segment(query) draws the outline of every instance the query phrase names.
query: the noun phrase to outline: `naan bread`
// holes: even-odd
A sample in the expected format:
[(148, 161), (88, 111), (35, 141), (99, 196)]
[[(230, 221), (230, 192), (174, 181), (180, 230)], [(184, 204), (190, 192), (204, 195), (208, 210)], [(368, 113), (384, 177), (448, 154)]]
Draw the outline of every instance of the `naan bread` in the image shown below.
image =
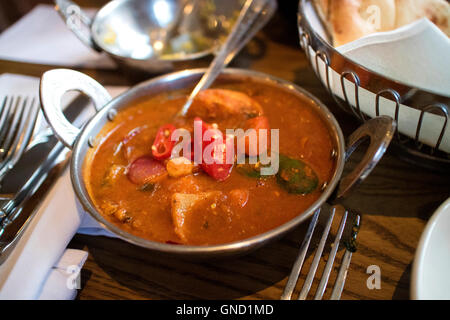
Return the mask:
[(415, 21), (421, 18), (426, 17), (440, 28), (446, 35), (450, 37), (450, 5), (448, 1), (444, 0), (333, 0), (316, 0), (315, 3), (319, 16), (324, 23), (333, 39), (333, 45), (337, 47), (365, 36), (377, 32), (390, 31)]
[(421, 18), (426, 17), (444, 32), (450, 38), (450, 3), (445, 0), (396, 0), (397, 8), (403, 8), (403, 10), (397, 10), (396, 19), (397, 28), (415, 21)]

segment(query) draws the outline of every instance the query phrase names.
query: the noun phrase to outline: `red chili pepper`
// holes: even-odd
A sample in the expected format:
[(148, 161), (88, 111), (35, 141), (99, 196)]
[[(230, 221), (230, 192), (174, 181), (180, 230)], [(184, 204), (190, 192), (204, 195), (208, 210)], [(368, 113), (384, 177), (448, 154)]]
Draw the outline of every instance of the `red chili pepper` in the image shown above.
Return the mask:
[[(225, 137), (221, 131), (202, 121), (202, 161), (199, 166), (209, 175), (216, 180), (222, 181), (229, 177), (234, 164), (234, 157), (231, 156), (227, 164), (227, 152), (233, 152), (234, 140), (231, 138)], [(209, 141), (203, 141), (204, 134), (208, 130), (216, 130)], [(205, 154), (205, 150), (209, 145), (210, 154), (205, 155), (211, 160), (206, 163), (203, 157)], [(202, 120), (196, 117), (195, 121), (200, 121)], [(220, 139), (221, 137), (221, 141), (217, 141)]]
[(160, 127), (157, 132), (154, 142), (151, 148), (152, 152), (153, 158), (157, 160), (163, 160), (169, 158), (171, 154), (173, 148), (176, 142), (171, 140), (171, 136), (173, 132), (177, 128), (171, 124), (167, 124)]
[[(247, 120), (244, 124), (244, 130), (252, 129), (256, 130), (257, 139), (254, 144), (251, 144), (248, 138), (245, 141), (245, 153), (249, 156), (254, 157), (262, 154), (267, 152), (270, 148), (270, 128), (268, 118), (264, 116), (259, 116)], [(261, 129), (265, 129), (267, 134), (267, 139), (263, 144), (264, 140), (260, 142), (259, 136)], [(259, 150), (260, 143), (262, 148)]]
[(214, 155), (214, 159), (218, 159), (223, 158), (222, 163), (216, 163), (216, 162), (207, 165), (204, 161), (200, 166), (206, 173), (216, 180), (220, 181), (224, 181), (230, 176), (234, 163), (226, 163), (226, 150), (232, 150), (226, 142), (222, 144), (218, 144), (219, 148), (218, 149), (222, 149), (223, 151), (219, 151)]

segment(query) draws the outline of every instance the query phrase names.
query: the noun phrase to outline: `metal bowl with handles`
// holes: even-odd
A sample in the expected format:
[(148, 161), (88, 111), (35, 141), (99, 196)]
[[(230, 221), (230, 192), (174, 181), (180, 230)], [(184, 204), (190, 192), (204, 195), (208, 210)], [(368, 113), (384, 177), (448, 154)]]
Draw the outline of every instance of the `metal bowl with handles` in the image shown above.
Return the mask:
[[(316, 98), (301, 88), (289, 82), (264, 74), (252, 71), (237, 69), (225, 69), (217, 80), (242, 82), (249, 80), (269, 85), (307, 99), (316, 113), (328, 127), (334, 147), (331, 157), (335, 157), (336, 165), (329, 183), (323, 186), (323, 193), (309, 208), (291, 220), (280, 226), (269, 231), (250, 238), (226, 244), (202, 246), (176, 245), (162, 243), (140, 238), (121, 229), (105, 219), (95, 206), (87, 190), (87, 182), (83, 173), (90, 164), (92, 151), (95, 151), (100, 130), (109, 122), (114, 122), (115, 115), (135, 102), (164, 92), (193, 87), (204, 73), (205, 69), (186, 70), (158, 77), (142, 83), (130, 89), (115, 99), (111, 99), (106, 89), (93, 79), (81, 73), (66, 69), (54, 69), (43, 74), (40, 85), (40, 95), (42, 108), (48, 122), (56, 135), (67, 147), (73, 149), (70, 167), (72, 184), (79, 201), (87, 212), (105, 228), (117, 236), (129, 242), (155, 251), (192, 257), (224, 256), (234, 254), (241, 254), (261, 246), (281, 236), (309, 218), (326, 201), (332, 201), (333, 197), (340, 198), (348, 194), (349, 190), (363, 180), (379, 161), (390, 142), (395, 129), (395, 120), (385, 116), (372, 119), (359, 128), (349, 137), (347, 150), (342, 132), (336, 120), (329, 110)], [(65, 92), (75, 90), (80, 91), (92, 98), (97, 112), (81, 130), (70, 124), (61, 111), (60, 101)], [(370, 138), (370, 144), (361, 162), (346, 176), (342, 177), (345, 160), (365, 138)]]
[[(183, 69), (194, 64), (206, 66), (209, 57), (217, 51), (220, 44), (220, 39), (226, 37), (234, 23), (235, 18), (241, 9), (243, 1), (239, 0), (220, 1), (216, 0), (114, 0), (109, 2), (99, 10), (92, 19), (75, 3), (69, 0), (55, 0), (56, 8), (66, 23), (67, 27), (87, 46), (99, 52), (105, 52), (121, 66), (151, 73), (161, 73), (176, 69)], [(276, 0), (271, 0), (264, 8), (256, 22), (252, 24), (245, 38), (236, 49), (236, 54), (271, 17), (277, 8)]]

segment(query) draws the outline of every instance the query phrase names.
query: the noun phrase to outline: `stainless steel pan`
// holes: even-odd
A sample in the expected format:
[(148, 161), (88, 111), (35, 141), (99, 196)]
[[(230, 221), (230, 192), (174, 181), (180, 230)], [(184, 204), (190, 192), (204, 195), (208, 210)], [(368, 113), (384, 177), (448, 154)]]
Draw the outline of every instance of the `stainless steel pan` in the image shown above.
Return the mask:
[[(315, 97), (301, 88), (289, 82), (264, 74), (246, 70), (234, 69), (226, 69), (219, 78), (237, 82), (250, 80), (266, 83), (296, 95), (308, 98), (319, 115), (328, 126), (335, 147), (330, 157), (336, 158), (336, 167), (333, 175), (328, 184), (322, 186), (323, 192), (319, 199), (306, 210), (288, 222), (267, 232), (251, 238), (220, 245), (204, 246), (173, 245), (147, 240), (133, 235), (119, 228), (105, 219), (96, 208), (87, 190), (84, 172), (89, 163), (89, 156), (97, 146), (98, 135), (103, 126), (109, 122), (114, 122), (114, 116), (135, 101), (163, 92), (191, 87), (198, 81), (206, 70), (202, 69), (188, 70), (165, 75), (142, 83), (130, 89), (115, 99), (111, 99), (106, 90), (96, 81), (81, 73), (65, 69), (56, 69), (44, 73), (41, 79), (40, 89), (41, 105), (46, 118), (58, 138), (73, 152), (70, 167), (73, 186), (79, 200), (87, 212), (105, 228), (124, 240), (139, 246), (160, 252), (198, 257), (221, 256), (245, 252), (259, 247), (281, 236), (309, 218), (324, 202), (343, 197), (349, 193), (350, 189), (367, 177), (384, 153), (391, 140), (395, 130), (395, 121), (385, 116), (375, 118), (367, 122), (351, 135), (346, 149), (344, 138), (338, 123), (330, 111)], [(79, 90), (92, 98), (98, 112), (82, 129), (76, 128), (67, 121), (61, 111), (60, 101), (63, 94), (70, 90)], [(370, 144), (362, 160), (349, 175), (342, 176), (345, 160), (365, 138), (370, 138)]]
[[(216, 52), (220, 44), (219, 38), (227, 36), (230, 28), (233, 24), (233, 17), (241, 10), (242, 0), (229, 0), (225, 1), (209, 0), (118, 0), (110, 1), (98, 11), (92, 19), (77, 4), (70, 0), (55, 0), (56, 7), (67, 26), (85, 45), (96, 51), (106, 53), (121, 66), (151, 73), (161, 73), (176, 69), (180, 70), (195, 65), (207, 66), (207, 58)], [(248, 32), (233, 52), (233, 56), (264, 26), (276, 11), (277, 5), (276, 0), (271, 0), (265, 5), (258, 18), (250, 27)], [(178, 43), (177, 47), (183, 47), (182, 43), (188, 43), (195, 38), (194, 34), (212, 44), (208, 47), (203, 46), (192, 51), (184, 52), (179, 48), (171, 54), (166, 54), (163, 49), (172, 43)]]

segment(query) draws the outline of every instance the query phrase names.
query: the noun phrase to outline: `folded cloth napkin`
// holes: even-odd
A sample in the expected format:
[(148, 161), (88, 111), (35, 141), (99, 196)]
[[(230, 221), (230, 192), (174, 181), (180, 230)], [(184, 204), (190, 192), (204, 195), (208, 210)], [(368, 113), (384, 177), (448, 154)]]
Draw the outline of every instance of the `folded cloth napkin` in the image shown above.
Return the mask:
[[(67, 245), (77, 230), (83, 217), (82, 213), (66, 209), (72, 206), (76, 206), (76, 197), (67, 186), (66, 180), (62, 176), (51, 189), (46, 197), (40, 205), (35, 215), (8, 258), (0, 267), (0, 299), (38, 299), (43, 287), (47, 287), (43, 293), (53, 291), (53, 296), (58, 295), (54, 292), (55, 288), (64, 288), (62, 296), (67, 296), (65, 281), (61, 284), (55, 284), (52, 274), (59, 271), (54, 268), (64, 255)], [(73, 263), (79, 266), (83, 261), (79, 259)], [(46, 283), (48, 278), (52, 279), (47, 286)]]
[[(70, 179), (69, 168), (66, 168), (63, 174), (59, 177), (37, 209), (35, 215), (8, 258), (0, 267), (0, 299), (73, 299), (76, 295), (76, 284), (77, 276), (87, 257), (87, 252), (79, 250), (66, 249), (67, 245), (77, 231), (86, 215), (79, 206), (78, 201), (73, 191)], [(0, 78), (0, 94), (21, 94), (38, 95), (39, 79), (35, 78), (8, 74), (3, 74)], [(116, 96), (127, 88), (123, 87), (106, 87), (111, 95)], [(46, 126), (45, 119), (40, 120), (40, 130)]]
[[(31, 63), (72, 67), (98, 68), (107, 69), (115, 68), (115, 63), (104, 53), (101, 54), (84, 45), (68, 28), (53, 6), (47, 5), (38, 5), (29, 13), (23, 17), (12, 26), (0, 34), (0, 59), (10, 60)], [(87, 14), (93, 14), (94, 10), (85, 10)]]

